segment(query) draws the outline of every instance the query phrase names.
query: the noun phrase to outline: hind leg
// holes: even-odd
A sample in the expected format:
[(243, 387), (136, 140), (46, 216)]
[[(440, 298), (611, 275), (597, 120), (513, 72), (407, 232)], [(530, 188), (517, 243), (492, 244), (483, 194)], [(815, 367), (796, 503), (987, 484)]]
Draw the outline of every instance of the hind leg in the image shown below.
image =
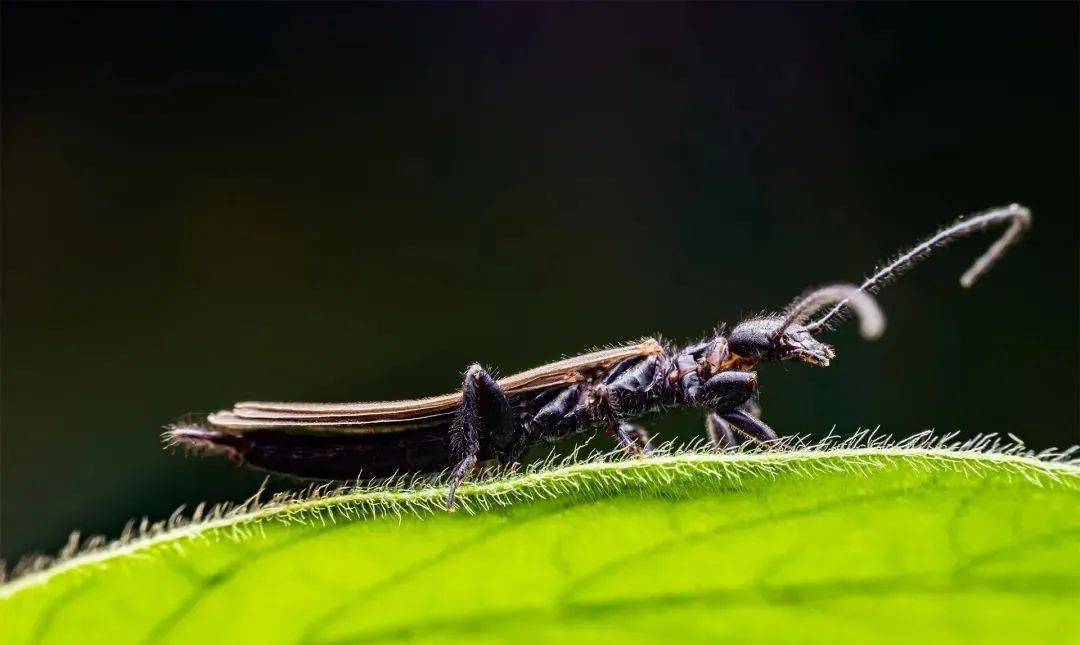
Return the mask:
[(516, 443), (523, 431), (519, 424), (515, 423), (508, 398), (495, 379), (477, 363), (467, 369), (462, 388), (462, 402), (451, 430), (451, 457), (455, 466), (452, 476), (446, 506), (448, 512), (453, 510), (457, 489), (466, 476), (475, 468), (482, 441), (486, 441), (497, 457), (504, 454), (507, 447)]

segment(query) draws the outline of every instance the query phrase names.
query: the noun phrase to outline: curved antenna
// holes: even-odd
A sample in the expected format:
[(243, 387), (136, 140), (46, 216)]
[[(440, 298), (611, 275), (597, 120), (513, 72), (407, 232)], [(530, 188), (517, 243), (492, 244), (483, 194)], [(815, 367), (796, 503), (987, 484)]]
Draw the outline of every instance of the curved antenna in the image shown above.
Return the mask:
[[(992, 209), (961, 220), (941, 230), (900, 255), (865, 281), (857, 288), (860, 293), (872, 292), (883, 285), (890, 278), (928, 256), (933, 249), (970, 234), (1008, 221), (1009, 227), (995, 243), (975, 261), (961, 277), (960, 282), (963, 287), (968, 288), (992, 267), (1008, 248), (1017, 243), (1031, 224), (1031, 212), (1020, 204), (1012, 204), (1006, 207)], [(808, 332), (816, 331), (824, 326), (846, 306), (853, 303), (843, 299), (824, 315), (804, 328)]]
[(861, 335), (867, 339), (876, 339), (882, 334), (885, 324), (885, 319), (875, 299), (865, 291), (853, 284), (836, 284), (819, 288), (804, 295), (788, 308), (788, 312), (777, 329), (769, 337), (774, 343), (790, 326), (803, 324), (806, 319), (831, 304), (843, 303), (837, 306), (849, 306), (859, 318)]

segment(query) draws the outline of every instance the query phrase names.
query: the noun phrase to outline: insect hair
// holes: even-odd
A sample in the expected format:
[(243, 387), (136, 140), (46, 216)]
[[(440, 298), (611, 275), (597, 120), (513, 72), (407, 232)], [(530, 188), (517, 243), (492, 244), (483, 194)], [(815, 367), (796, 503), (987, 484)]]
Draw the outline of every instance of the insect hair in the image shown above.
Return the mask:
[[(1009, 223), (1009, 226), (999, 239), (986, 250), (961, 276), (960, 283), (965, 288), (969, 288), (1001, 258), (1007, 249), (1017, 243), (1031, 224), (1030, 210), (1016, 203), (1007, 206), (989, 210), (958, 221), (936, 233), (898, 256), (867, 279), (858, 287), (857, 292), (872, 293), (887, 283), (889, 279), (927, 257), (935, 248), (946, 245), (954, 240), (999, 224)], [(850, 297), (842, 300), (820, 318), (804, 327), (805, 331), (812, 332), (822, 328), (846, 306), (853, 304)]]
[[(521, 469), (492, 470), (483, 480), (463, 487), (462, 511), (473, 514), (559, 497), (592, 500), (624, 492), (641, 496), (671, 496), (672, 485), (698, 485), (725, 494), (758, 478), (772, 480), (780, 476), (811, 478), (845, 472), (866, 476), (875, 471), (907, 465), (920, 471), (952, 471), (979, 478), (994, 473), (1009, 480), (1016, 477), (1040, 487), (1051, 486), (1080, 489), (1080, 461), (1077, 447), (1034, 451), (1015, 436), (978, 435), (964, 441), (956, 433), (941, 435), (929, 430), (901, 440), (867, 428), (845, 438), (831, 431), (819, 441), (805, 436), (785, 437), (778, 453), (750, 444), (720, 452), (693, 443), (682, 446), (667, 442), (649, 459), (625, 459), (621, 451), (593, 453), (580, 458), (578, 449), (565, 458), (552, 455)], [(110, 541), (99, 535), (85, 538), (75, 531), (57, 556), (28, 556), (15, 567), (5, 584), (5, 568), (0, 560), (0, 601), (68, 572), (91, 571), (130, 557), (149, 557), (182, 551), (186, 545), (215, 540), (238, 541), (261, 531), (270, 523), (311, 525), (375, 519), (388, 516), (428, 518), (443, 508), (444, 488), (448, 472), (432, 477), (393, 477), (374, 483), (310, 486), (306, 490), (278, 493), (265, 500), (263, 487), (241, 504), (196, 505), (191, 512), (180, 507), (165, 521), (129, 521), (118, 539)]]
[(860, 322), (860, 332), (865, 339), (875, 339), (881, 336), (885, 325), (885, 318), (875, 299), (870, 295), (853, 284), (836, 284), (819, 288), (802, 296), (789, 307), (786, 315), (780, 325), (771, 335), (771, 340), (775, 341), (780, 338), (787, 329), (794, 325), (801, 325), (811, 316), (829, 305), (836, 303), (843, 303), (855, 312)]

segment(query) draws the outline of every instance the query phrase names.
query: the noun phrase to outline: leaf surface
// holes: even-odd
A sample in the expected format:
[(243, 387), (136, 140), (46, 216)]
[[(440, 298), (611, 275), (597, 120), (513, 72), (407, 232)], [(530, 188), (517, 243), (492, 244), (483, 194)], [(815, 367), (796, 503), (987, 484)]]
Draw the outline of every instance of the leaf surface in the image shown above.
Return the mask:
[(933, 449), (867, 448), (759, 454), (684, 454), (639, 460), (572, 465), (463, 487), (461, 513), (440, 512), (443, 489), (357, 491), (247, 508), (148, 534), (77, 555), (0, 587), (0, 637), (5, 643), (130, 642), (215, 642), (310, 643), (439, 641), (510, 642), (623, 641), (794, 641), (1077, 642), (1076, 611), (1080, 604), (1080, 467), (1021, 456)]

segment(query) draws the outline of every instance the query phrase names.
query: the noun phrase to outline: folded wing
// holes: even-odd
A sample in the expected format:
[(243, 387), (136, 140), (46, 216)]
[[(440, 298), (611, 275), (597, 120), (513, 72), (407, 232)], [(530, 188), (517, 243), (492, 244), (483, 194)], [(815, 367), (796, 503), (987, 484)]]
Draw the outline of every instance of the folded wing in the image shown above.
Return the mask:
[[(455, 414), (461, 403), (461, 392), (439, 396), (409, 400), (374, 402), (340, 403), (265, 402), (239, 402), (231, 409), (210, 414), (207, 421), (214, 426), (235, 432), (263, 429), (306, 429), (318, 432), (363, 434), (399, 431), (404, 428), (423, 427), (444, 422)], [(552, 363), (501, 379), (499, 383), (510, 397), (585, 380), (600, 370), (608, 369), (622, 360), (660, 353), (664, 349), (655, 339), (647, 338), (636, 344), (602, 350)]]

